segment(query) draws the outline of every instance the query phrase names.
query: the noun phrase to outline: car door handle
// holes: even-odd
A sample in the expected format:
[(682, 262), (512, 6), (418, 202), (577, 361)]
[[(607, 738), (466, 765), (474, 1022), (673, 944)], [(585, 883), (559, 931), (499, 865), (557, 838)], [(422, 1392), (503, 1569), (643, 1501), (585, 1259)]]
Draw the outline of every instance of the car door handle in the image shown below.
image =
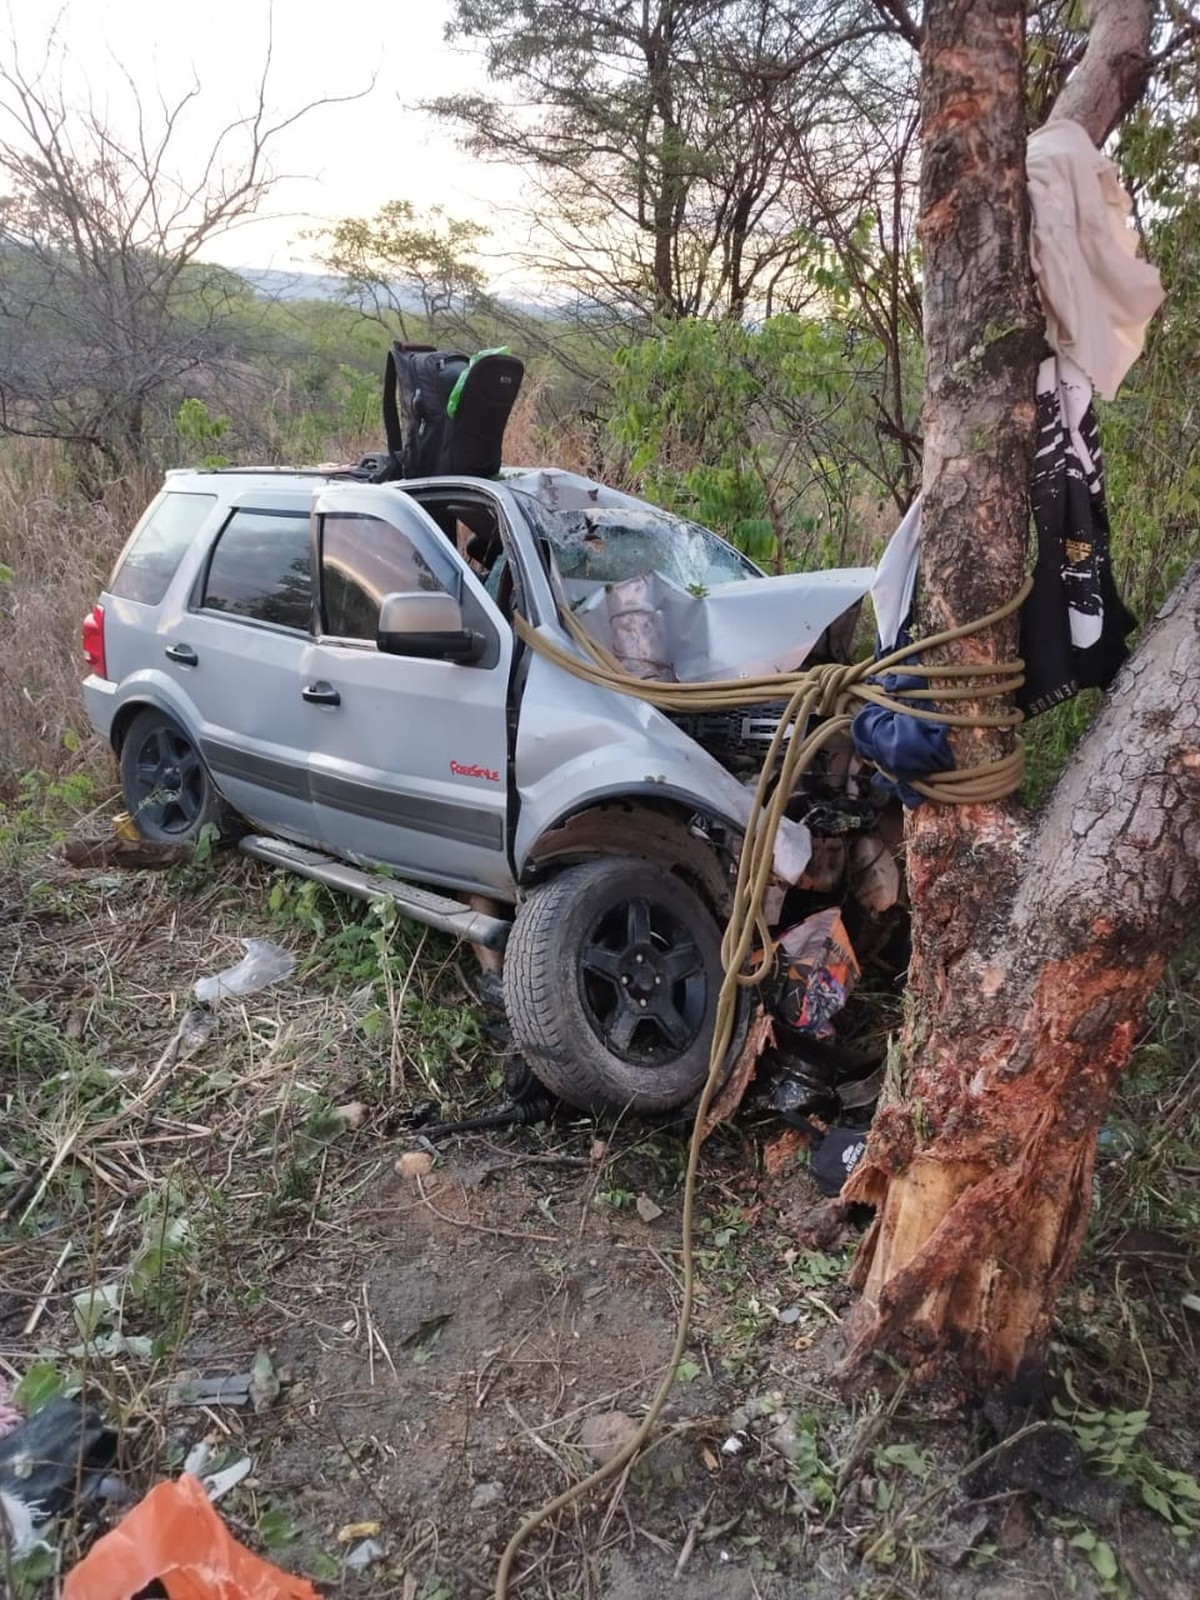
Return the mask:
[(306, 702), (320, 705), (339, 706), (341, 702), (341, 695), (332, 685), (325, 681), (319, 681), (304, 686), (301, 691), (302, 697)]
[(168, 659), (181, 665), (194, 666), (198, 665), (198, 656), (194, 648), (185, 643), (171, 644), (165, 650), (165, 654)]

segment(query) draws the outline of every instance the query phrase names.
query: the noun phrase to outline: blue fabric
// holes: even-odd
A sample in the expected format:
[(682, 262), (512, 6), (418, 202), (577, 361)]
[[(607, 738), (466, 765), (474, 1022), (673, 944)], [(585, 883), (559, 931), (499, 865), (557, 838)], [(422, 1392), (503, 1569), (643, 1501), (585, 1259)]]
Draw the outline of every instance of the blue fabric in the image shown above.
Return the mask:
[[(877, 785), (898, 796), (907, 807), (916, 808), (925, 800), (911, 785), (915, 781), (937, 772), (952, 770), (956, 764), (950, 748), (947, 728), (943, 725), (874, 705), (867, 705), (852, 719), (851, 732), (856, 751), (863, 757), (886, 771), (887, 777), (881, 772), (875, 779)], [(914, 675), (885, 674), (879, 685), (888, 694), (926, 687), (926, 679)]]

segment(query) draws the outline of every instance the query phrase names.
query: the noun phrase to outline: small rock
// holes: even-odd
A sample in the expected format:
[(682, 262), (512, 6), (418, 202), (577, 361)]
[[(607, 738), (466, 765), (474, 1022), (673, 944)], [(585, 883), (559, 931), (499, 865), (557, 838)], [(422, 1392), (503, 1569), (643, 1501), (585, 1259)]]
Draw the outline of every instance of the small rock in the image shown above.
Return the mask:
[(488, 1481), (477, 1484), (471, 1496), (470, 1507), (471, 1511), (480, 1511), (488, 1508), (502, 1500), (504, 1495), (504, 1485), (498, 1481)]
[(641, 1219), (647, 1223), (652, 1223), (663, 1215), (663, 1209), (648, 1197), (644, 1195), (639, 1195), (636, 1200), (636, 1209)]
[(614, 1458), (632, 1438), (637, 1430), (637, 1426), (627, 1414), (619, 1412), (609, 1412), (586, 1418), (581, 1426), (579, 1440), (598, 1465), (604, 1465)]
[(787, 1461), (795, 1461), (799, 1452), (799, 1439), (792, 1419), (788, 1417), (778, 1422), (769, 1435), (769, 1442)]
[(428, 1151), (408, 1151), (401, 1155), (396, 1162), (394, 1169), (399, 1176), (411, 1182), (428, 1175), (433, 1166), (434, 1157)]
[(349, 1571), (362, 1571), (371, 1563), (384, 1555), (384, 1546), (376, 1539), (370, 1538), (355, 1546), (345, 1557), (345, 1566)]
[(358, 1129), (366, 1118), (367, 1108), (363, 1102), (357, 1101), (351, 1101), (335, 1108), (334, 1114), (348, 1130), (353, 1131)]

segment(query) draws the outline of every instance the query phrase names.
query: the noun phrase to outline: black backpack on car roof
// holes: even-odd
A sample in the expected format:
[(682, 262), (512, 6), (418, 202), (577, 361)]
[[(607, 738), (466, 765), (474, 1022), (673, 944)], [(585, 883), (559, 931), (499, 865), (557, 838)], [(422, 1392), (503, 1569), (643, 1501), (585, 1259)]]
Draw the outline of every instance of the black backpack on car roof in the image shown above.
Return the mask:
[(503, 349), (487, 350), (472, 355), (395, 341), (386, 356), (382, 411), (389, 455), (374, 476), (376, 481), (439, 475), (495, 476), (500, 472), (504, 432), (523, 379), (523, 363)]

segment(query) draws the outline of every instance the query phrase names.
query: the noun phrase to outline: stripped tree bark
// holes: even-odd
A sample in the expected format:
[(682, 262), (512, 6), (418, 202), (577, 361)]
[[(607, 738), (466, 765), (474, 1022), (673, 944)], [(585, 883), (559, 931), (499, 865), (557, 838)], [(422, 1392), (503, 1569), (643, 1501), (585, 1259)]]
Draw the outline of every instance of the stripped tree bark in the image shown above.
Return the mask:
[[(1200, 907), (1200, 568), (1193, 568), (1141, 645), (1040, 816), (1031, 820), (1015, 806), (923, 808), (910, 819), (908, 854), (914, 937), (907, 1020), (865, 1157), (843, 1194), (878, 1208), (853, 1270), (860, 1296), (851, 1318), (850, 1373), (881, 1351), (953, 1394), (985, 1388), (1043, 1356), (1057, 1290), (1076, 1262), (1088, 1217), (1096, 1135), (1165, 963)], [(922, 72), (926, 380), (921, 633), (969, 622), (1011, 600), (1024, 573), (1035, 373), (1043, 330), (1029, 271), (1022, 90), (1025, 9), (1020, 0), (931, 0), (925, 11)], [(1096, 0), (1088, 53), (1057, 106), (1101, 141), (1140, 95), (1148, 64), (1150, 0)], [(967, 639), (946, 660), (998, 661), (1015, 655), (1015, 624)], [(1003, 752), (1000, 736), (975, 731), (957, 739), (960, 766)]]

